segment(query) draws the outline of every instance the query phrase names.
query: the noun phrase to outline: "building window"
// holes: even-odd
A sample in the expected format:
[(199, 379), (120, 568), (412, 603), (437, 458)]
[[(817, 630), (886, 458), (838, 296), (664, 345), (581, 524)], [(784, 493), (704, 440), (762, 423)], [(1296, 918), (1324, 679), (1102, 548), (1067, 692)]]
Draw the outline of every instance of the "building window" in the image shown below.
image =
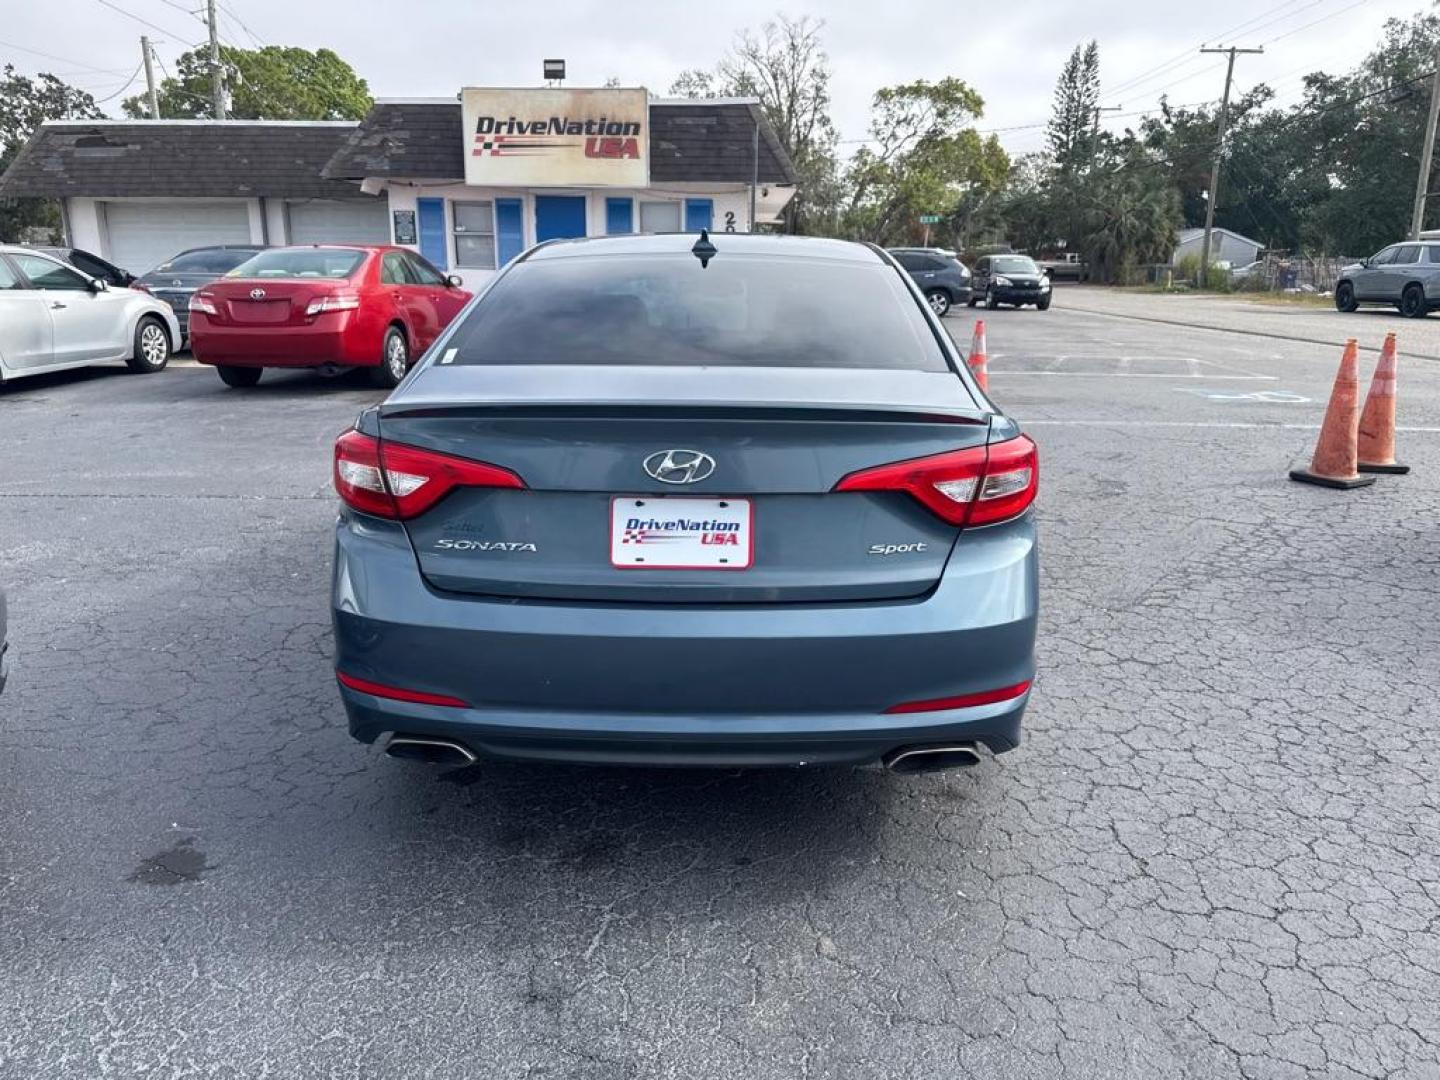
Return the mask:
[(463, 268), (486, 269), (496, 269), (494, 210), (492, 201), (454, 202), (453, 207), (456, 260), (456, 265)]
[(681, 231), (681, 204), (677, 202), (640, 202), (640, 232), (649, 234)]

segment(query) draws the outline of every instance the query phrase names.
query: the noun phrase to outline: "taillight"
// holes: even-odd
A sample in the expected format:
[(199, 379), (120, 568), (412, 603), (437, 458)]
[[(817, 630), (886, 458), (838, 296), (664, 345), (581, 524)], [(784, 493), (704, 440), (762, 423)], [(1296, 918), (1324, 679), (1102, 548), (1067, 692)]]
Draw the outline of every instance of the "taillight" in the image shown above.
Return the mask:
[(1023, 435), (1004, 442), (893, 463), (856, 472), (841, 479), (834, 491), (905, 491), (947, 522), (961, 527), (993, 524), (1018, 516), (1034, 501), (1038, 487), (1038, 449), (1031, 439)]
[(211, 295), (197, 292), (191, 295), (188, 305), (189, 312), (199, 312), (209, 315), (217, 315), (217, 310), (214, 304), (214, 299)]
[(334, 452), (334, 487), (344, 502), (356, 510), (384, 518), (406, 520), (423, 514), (456, 487), (476, 487), (522, 489), (526, 486), (518, 475), (498, 466), (472, 461), (407, 445), (385, 442), (351, 429), (337, 439)]
[(152, 294), (149, 286), (139, 282), (132, 282), (128, 287), (134, 290), (143, 292), (147, 294)]
[(358, 295), (351, 293), (340, 293), (322, 296), (311, 300), (306, 309), (305, 316), (312, 316), (326, 312), (358, 309), (360, 305), (360, 299)]

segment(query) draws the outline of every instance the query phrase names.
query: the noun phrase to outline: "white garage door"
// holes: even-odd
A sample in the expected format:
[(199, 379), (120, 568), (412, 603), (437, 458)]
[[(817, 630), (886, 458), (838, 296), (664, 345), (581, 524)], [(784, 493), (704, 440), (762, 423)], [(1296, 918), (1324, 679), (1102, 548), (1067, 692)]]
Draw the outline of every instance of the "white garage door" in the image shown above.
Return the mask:
[(248, 208), (245, 201), (207, 202), (178, 201), (174, 202), (111, 202), (103, 204), (111, 261), (135, 274), (144, 274), (187, 248), (226, 244), (246, 244), (251, 242)]
[(290, 242), (294, 244), (337, 243), (390, 243), (387, 200), (370, 198), (363, 200), (334, 200), (296, 201), (288, 204)]

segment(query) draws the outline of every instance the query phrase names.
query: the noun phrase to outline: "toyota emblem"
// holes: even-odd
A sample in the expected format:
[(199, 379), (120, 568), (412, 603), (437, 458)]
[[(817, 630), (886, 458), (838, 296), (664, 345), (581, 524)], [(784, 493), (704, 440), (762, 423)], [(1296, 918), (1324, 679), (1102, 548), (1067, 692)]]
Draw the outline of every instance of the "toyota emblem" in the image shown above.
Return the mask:
[(253, 288), (249, 294), (250, 298), (254, 300), (260, 300), (265, 298), (267, 292), (262, 288)]
[(643, 466), (647, 474), (657, 481), (669, 484), (690, 484), (706, 479), (715, 472), (716, 462), (712, 457), (700, 451), (687, 449), (672, 449), (653, 453), (644, 459)]

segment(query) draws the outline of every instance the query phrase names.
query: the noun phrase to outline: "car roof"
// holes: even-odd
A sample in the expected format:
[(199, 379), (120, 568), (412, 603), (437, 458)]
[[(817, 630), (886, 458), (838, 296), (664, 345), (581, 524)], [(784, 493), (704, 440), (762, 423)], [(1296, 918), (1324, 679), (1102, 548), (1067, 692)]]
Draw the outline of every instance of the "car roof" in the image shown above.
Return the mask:
[(44, 246), (0, 243), (0, 252), (15, 254), (33, 254), (38, 253), (51, 258), (57, 258), (54, 252), (69, 250), (69, 249)]
[[(720, 258), (727, 252), (748, 255), (762, 255), (801, 259), (817, 259), (872, 263), (883, 262), (874, 247), (863, 243), (825, 238), (769, 234), (731, 233), (709, 233), (709, 238)], [(548, 241), (531, 250), (524, 258), (537, 261), (561, 258), (620, 255), (646, 255), (690, 252), (700, 238), (698, 231), (679, 233), (633, 234)]]
[(266, 250), (267, 245), (257, 244), (222, 244), (220, 245), (204, 245), (183, 250), (172, 256), (172, 260), (180, 256), (197, 252), (226, 250), (247, 251), (257, 251)]

